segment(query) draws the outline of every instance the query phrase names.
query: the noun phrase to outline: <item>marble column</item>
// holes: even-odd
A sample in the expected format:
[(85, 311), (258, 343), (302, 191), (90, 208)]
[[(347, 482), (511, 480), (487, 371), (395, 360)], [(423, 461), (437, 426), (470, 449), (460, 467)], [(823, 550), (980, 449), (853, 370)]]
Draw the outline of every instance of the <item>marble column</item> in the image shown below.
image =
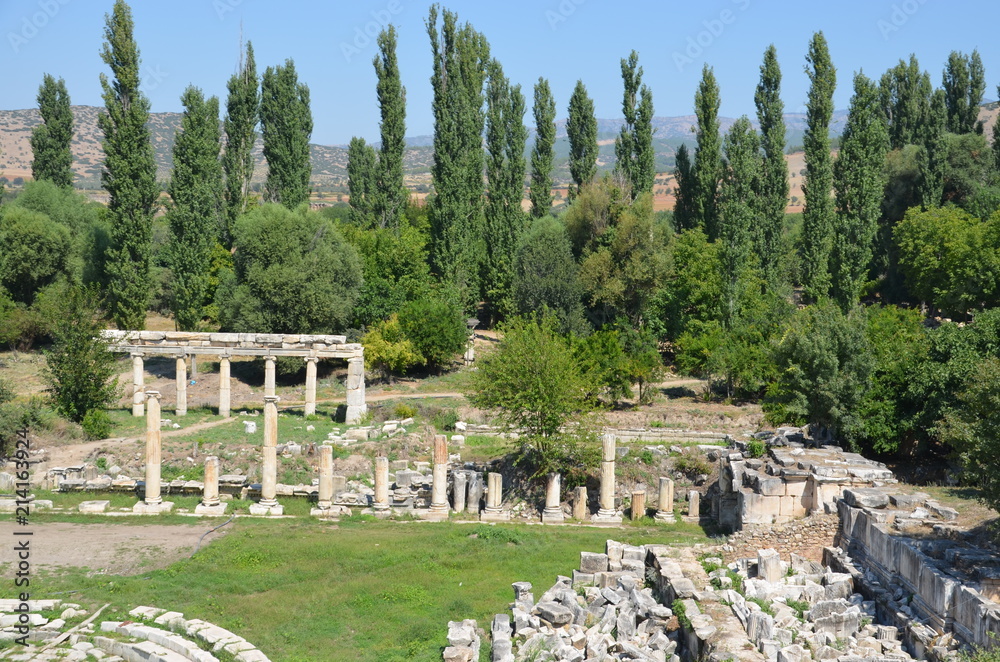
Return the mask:
[(327, 444), (320, 445), (320, 466), (318, 498), (318, 507), (322, 509), (330, 509), (333, 499), (333, 449), (331, 445)]
[(432, 478), (432, 497), (428, 517), (435, 519), (446, 519), (449, 513), (447, 498), (447, 481), (448, 459), (447, 437), (443, 435), (436, 435), (434, 439)]
[(483, 497), (484, 487), (482, 474), (479, 471), (468, 474), (468, 479), (466, 511), (471, 514), (480, 515), (480, 503)]
[(468, 338), (465, 351), (463, 357), (466, 365), (471, 365), (475, 360), (475, 347), (474, 343), (475, 337), (474, 331)]
[(587, 488), (584, 486), (579, 486), (574, 490), (573, 514), (573, 518), (582, 521), (587, 520), (587, 509), (588, 499)]
[(560, 523), (564, 521), (564, 515), (561, 506), (561, 476), (557, 473), (549, 473), (546, 494), (546, 503), (541, 517), (542, 523)]
[(657, 511), (654, 518), (659, 521), (674, 522), (674, 483), (670, 478), (664, 477), (659, 477), (659, 487)]
[(346, 389), (346, 411), (345, 422), (349, 425), (357, 425), (367, 412), (367, 406), (365, 400), (365, 388), (364, 359), (359, 357), (348, 359), (348, 371)]
[(134, 352), (131, 356), (133, 363), (133, 401), (132, 412), (134, 417), (141, 417), (144, 413), (144, 403), (145, 397), (143, 385), (144, 385), (144, 373), (143, 354)]
[(183, 416), (187, 414), (187, 363), (186, 356), (182, 354), (176, 357), (175, 382), (176, 380), (176, 399), (175, 416)]
[(693, 490), (689, 492), (689, 503), (688, 516), (692, 518), (700, 518), (700, 493)]
[(265, 397), (275, 395), (275, 358), (270, 356), (266, 356), (265, 362), (264, 393)]
[(304, 416), (314, 415), (316, 411), (317, 368), (318, 357), (305, 357), (306, 367), (305, 398)]
[(632, 491), (631, 504), (631, 520), (637, 520), (645, 517), (646, 511), (646, 492), (643, 490)]
[(277, 396), (264, 396), (264, 442), (262, 450), (263, 458), (263, 463), (261, 487), (261, 498), (259, 502), (251, 506), (251, 514), (260, 515), (272, 514), (277, 515), (283, 514), (283, 508), (279, 504), (276, 498), (277, 450), (277, 403), (279, 399)]
[(490, 472), (488, 476), (487, 494), (486, 507), (480, 517), (481, 521), (505, 521), (510, 519), (510, 515), (509, 511), (504, 511), (502, 507), (503, 502), (502, 483), (502, 474), (494, 472)]
[(230, 364), (230, 357), (221, 355), (219, 367), (219, 415), (227, 418), (231, 415), (230, 407), (231, 409)]
[(378, 511), (383, 511), (389, 509), (389, 462), (388, 457), (382, 456), (377, 456), (375, 462), (375, 490), (373, 508)]
[(195, 514), (210, 515), (221, 515), (225, 513), (227, 505), (220, 500), (219, 491), (219, 472), (220, 462), (218, 457), (214, 456), (210, 456), (205, 458), (205, 470), (203, 494), (202, 502), (195, 509)]
[(466, 494), (468, 479), (468, 474), (464, 471), (455, 471), (453, 474), (453, 510), (458, 513), (466, 511)]
[(592, 521), (610, 523), (621, 523), (621, 517), (617, 512), (615, 506), (615, 472), (616, 450), (616, 437), (612, 434), (603, 434), (602, 439), (602, 455), (599, 511)]
[(160, 428), (161, 424), (160, 405), (159, 399), (161, 394), (157, 391), (147, 391), (146, 433), (145, 502), (148, 505), (156, 505), (162, 503), (161, 490), (161, 437)]

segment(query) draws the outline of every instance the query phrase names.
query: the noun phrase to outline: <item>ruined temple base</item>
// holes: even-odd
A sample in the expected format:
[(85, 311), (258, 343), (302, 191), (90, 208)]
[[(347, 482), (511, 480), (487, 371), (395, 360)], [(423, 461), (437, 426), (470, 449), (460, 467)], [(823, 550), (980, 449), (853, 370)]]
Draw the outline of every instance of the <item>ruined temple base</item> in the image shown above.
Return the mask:
[(548, 508), (542, 511), (541, 520), (542, 523), (551, 524), (559, 524), (565, 522), (565, 516), (561, 509), (554, 509), (550, 512)]
[(413, 515), (427, 521), (445, 521), (449, 519), (449, 511), (448, 507), (441, 507), (435, 508), (433, 506), (426, 510), (412, 510)]
[(153, 515), (171, 512), (174, 505), (174, 502), (165, 501), (155, 504), (148, 504), (144, 502), (138, 502), (133, 507), (133, 514), (142, 514)]
[(511, 516), (509, 511), (503, 510), (492, 512), (488, 510), (484, 510), (480, 515), (480, 521), (485, 522), (510, 522)]
[(255, 503), (250, 506), (249, 510), (251, 515), (256, 516), (278, 516), (283, 515), (283, 508), (280, 504), (272, 505), (264, 505), (259, 503)]
[(195, 514), (209, 516), (221, 516), (226, 514), (228, 504), (219, 502), (219, 504), (210, 506), (199, 504), (195, 509)]
[(622, 524), (623, 520), (622, 516), (619, 514), (603, 514), (600, 512), (592, 516), (591, 521), (590, 519), (591, 524), (602, 526), (617, 526)]

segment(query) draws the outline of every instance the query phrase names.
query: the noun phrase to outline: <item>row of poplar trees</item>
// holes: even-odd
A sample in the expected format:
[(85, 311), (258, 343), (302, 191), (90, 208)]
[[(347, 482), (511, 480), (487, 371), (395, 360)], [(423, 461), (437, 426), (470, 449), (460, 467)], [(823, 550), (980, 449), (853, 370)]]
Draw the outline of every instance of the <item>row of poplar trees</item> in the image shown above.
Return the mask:
[[(252, 154), (259, 125), (268, 170), (263, 199), (293, 208), (308, 200), (311, 171), (309, 145), (312, 126), (308, 86), (299, 82), (293, 60), (268, 69), (258, 78), (252, 45), (248, 43), (237, 73), (229, 80), (225, 119), (219, 128), (219, 100), (191, 85), (182, 93), (183, 117), (173, 150), (173, 167), (168, 187), (167, 215), (171, 232), (167, 260), (173, 275), (173, 307), (178, 328), (194, 330), (201, 321), (208, 290), (213, 251), (231, 249), (235, 220), (247, 211), (255, 162)], [(100, 75), (105, 107), (98, 120), (105, 156), (101, 183), (107, 192), (110, 244), (106, 256), (108, 314), (120, 329), (143, 329), (151, 291), (152, 219), (161, 202), (149, 128), (150, 103), (141, 88), (140, 59), (130, 7), (122, 0), (116, 0), (111, 15), (107, 15), (101, 56), (112, 76)], [(42, 122), (32, 133), (33, 177), (70, 188), (73, 180), (71, 150), (73, 117), (64, 80), (46, 74), (37, 96)]]

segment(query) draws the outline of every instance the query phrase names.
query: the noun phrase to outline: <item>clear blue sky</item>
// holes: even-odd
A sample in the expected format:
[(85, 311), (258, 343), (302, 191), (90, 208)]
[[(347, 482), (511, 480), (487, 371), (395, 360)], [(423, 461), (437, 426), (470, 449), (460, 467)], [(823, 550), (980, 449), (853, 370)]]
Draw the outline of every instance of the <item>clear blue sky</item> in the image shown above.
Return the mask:
[[(540, 75), (550, 79), (561, 119), (576, 80), (582, 78), (594, 98), (599, 118), (621, 117), (620, 59), (636, 48), (653, 94), (657, 116), (690, 115), (702, 65), (713, 65), (721, 87), (723, 115), (754, 114), (753, 97), (763, 51), (771, 42), (776, 45), (784, 76), (782, 92), (787, 112), (803, 111), (808, 82), (802, 68), (810, 34), (821, 29), (826, 33), (838, 73), (837, 108), (847, 108), (853, 72), (861, 69), (874, 78), (912, 52), (940, 86), (942, 67), (950, 51), (979, 49), (987, 69), (987, 99), (995, 99), (1000, 76), (1000, 40), (996, 36), (1000, 9), (995, 0), (844, 0), (837, 2), (741, 0), (609, 2), (605, 0), (513, 0), (485, 2), (455, 0), (444, 4), (485, 34), (511, 80), (524, 86), (530, 111), (531, 87)], [(430, 2), (409, 0), (367, 0), (315, 2), (296, 0), (136, 0), (132, 3), (147, 92), (154, 111), (179, 111), (181, 91), (190, 83), (224, 99), (226, 81), (236, 68), (241, 33), (254, 42), (259, 70), (293, 57), (302, 80), (310, 86), (315, 127), (313, 143), (345, 145), (354, 134), (373, 140), (379, 136), (373, 60), (375, 40), (363, 35), (380, 21), (392, 21), (398, 28), (400, 67), (408, 99), (407, 136), (431, 134), (430, 49), (424, 23)], [(101, 105), (99, 74), (107, 69), (100, 60), (104, 15), (113, 6), (110, 0), (0, 0), (0, 60), (4, 71), (1, 108), (32, 108), (43, 72), (65, 78), (73, 104)]]

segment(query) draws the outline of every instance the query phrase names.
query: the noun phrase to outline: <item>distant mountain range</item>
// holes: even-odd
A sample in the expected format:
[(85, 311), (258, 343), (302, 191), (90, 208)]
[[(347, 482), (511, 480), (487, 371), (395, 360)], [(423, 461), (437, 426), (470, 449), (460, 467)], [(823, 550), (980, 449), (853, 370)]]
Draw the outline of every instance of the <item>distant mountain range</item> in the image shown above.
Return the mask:
[[(30, 176), (32, 158), (29, 140), (31, 129), (41, 122), (37, 109), (0, 111), (0, 174), (10, 180)], [(102, 109), (90, 106), (73, 106), (76, 123), (73, 146), (76, 185), (80, 188), (95, 189), (100, 187), (100, 174), (103, 157), (97, 118)], [(665, 172), (673, 168), (676, 149), (683, 143), (694, 144), (695, 115), (676, 117), (655, 117), (653, 122), (655, 130), (654, 145), (658, 172)], [(347, 187), (347, 147), (343, 145), (329, 146), (312, 144), (313, 188), (324, 192), (345, 192)], [(404, 166), (408, 185), (416, 191), (426, 191), (431, 183), (430, 170), (433, 161), (432, 136), (408, 137)], [(165, 180), (169, 177), (172, 145), (181, 120), (180, 113), (151, 113), (150, 125), (159, 179)], [(613, 140), (623, 123), (622, 119), (598, 119), (598, 128), (601, 145), (598, 159), (599, 169), (610, 169), (615, 163)], [(557, 184), (569, 181), (568, 160), (568, 142), (565, 131), (565, 119), (557, 122), (555, 177)], [(805, 127), (805, 115), (800, 113), (785, 114), (788, 146), (800, 145)], [(262, 183), (266, 170), (259, 138), (254, 151), (256, 161), (255, 180)], [(838, 136), (846, 119), (846, 111), (836, 111), (831, 132)], [(720, 118), (721, 131), (727, 130), (735, 120), (731, 118)]]

